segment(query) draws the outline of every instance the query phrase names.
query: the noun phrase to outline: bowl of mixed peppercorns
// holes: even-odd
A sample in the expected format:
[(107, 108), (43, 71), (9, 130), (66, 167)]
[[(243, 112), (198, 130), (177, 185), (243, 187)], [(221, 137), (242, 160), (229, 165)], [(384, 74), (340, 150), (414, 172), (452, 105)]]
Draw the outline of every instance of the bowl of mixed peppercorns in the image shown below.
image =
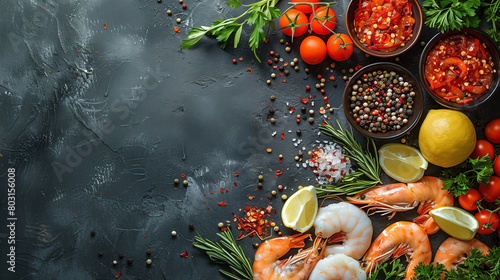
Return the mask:
[(345, 88), (343, 98), (343, 104), (344, 112), (350, 124), (362, 134), (368, 137), (379, 140), (389, 140), (398, 138), (409, 132), (418, 122), (423, 110), (423, 93), (417, 79), (408, 70), (401, 66), (393, 63), (381, 62), (368, 65), (357, 71), (351, 78)]

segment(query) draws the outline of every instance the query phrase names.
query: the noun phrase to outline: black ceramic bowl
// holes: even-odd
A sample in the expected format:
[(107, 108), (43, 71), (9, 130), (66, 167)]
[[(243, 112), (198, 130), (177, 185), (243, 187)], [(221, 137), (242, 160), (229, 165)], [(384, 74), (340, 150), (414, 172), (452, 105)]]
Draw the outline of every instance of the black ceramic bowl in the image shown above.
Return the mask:
[(427, 44), (422, 53), (419, 64), (419, 74), (422, 85), (427, 93), (438, 103), (443, 106), (451, 109), (462, 110), (474, 109), (485, 102), (496, 92), (499, 87), (499, 75), (498, 70), (493, 75), (492, 83), (486, 92), (472, 101), (464, 104), (457, 104), (456, 102), (448, 101), (432, 92), (429, 87), (428, 83), (425, 78), (425, 67), (427, 60), (429, 54), (439, 41), (449, 36), (460, 34), (466, 34), (473, 37), (478, 38), (481, 42), (485, 44), (491, 55), (494, 64), (493, 69), (497, 69), (499, 68), (500, 60), (497, 46), (486, 34), (481, 31), (473, 29), (463, 29), (460, 31), (453, 31), (443, 34), (439, 34), (433, 37), (429, 43)]
[(413, 29), (412, 38), (402, 47), (390, 52), (385, 52), (368, 48), (367, 46), (360, 41), (354, 28), (354, 16), (360, 2), (361, 1), (355, 0), (351, 0), (347, 8), (346, 15), (346, 24), (348, 33), (350, 37), (356, 46), (364, 52), (375, 57), (388, 58), (399, 56), (407, 51), (417, 42), (419, 37), (421, 33), (423, 22), (423, 16), (421, 6), (417, 0), (407, 0), (412, 6), (412, 17), (416, 20)]
[[(424, 101), (423, 96), (423, 92), (419, 83), (412, 73), (403, 67), (397, 64), (385, 62), (380, 62), (365, 66), (356, 72), (351, 78), (345, 88), (343, 95), (343, 106), (346, 117), (352, 127), (353, 127), (362, 134), (367, 137), (378, 140), (390, 140), (398, 138), (409, 132), (418, 122), (422, 114)], [(413, 114), (408, 117), (408, 122), (402, 126), (400, 130), (389, 130), (385, 132), (373, 132), (365, 129), (358, 124), (353, 116), (353, 111), (350, 106), (353, 89), (353, 86), (366, 74), (378, 71), (378, 70), (387, 71), (389, 72), (394, 71), (404, 79), (404, 81), (411, 83), (415, 93), (415, 97), (413, 97), (413, 104), (412, 106)]]

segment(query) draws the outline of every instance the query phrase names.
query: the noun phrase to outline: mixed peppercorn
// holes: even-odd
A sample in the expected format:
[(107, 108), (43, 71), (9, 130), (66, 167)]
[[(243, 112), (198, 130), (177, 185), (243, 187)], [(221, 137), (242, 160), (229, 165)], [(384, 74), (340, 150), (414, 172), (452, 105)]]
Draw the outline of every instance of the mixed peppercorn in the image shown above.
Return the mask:
[(408, 122), (408, 118), (413, 114), (413, 100), (416, 94), (411, 83), (410, 83), (397, 73), (393, 71), (389, 72), (380, 70), (378, 71), (364, 74), (351, 88), (351, 97), (350, 108), (352, 111), (352, 115), (358, 124), (367, 131), (384, 133), (388, 131), (399, 130)]

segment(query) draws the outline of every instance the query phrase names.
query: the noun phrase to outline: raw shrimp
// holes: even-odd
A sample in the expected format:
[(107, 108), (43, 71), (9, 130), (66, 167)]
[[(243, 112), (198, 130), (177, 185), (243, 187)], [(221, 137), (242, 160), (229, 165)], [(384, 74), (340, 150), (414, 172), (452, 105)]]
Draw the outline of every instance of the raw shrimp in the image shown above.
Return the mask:
[(390, 214), (389, 219), (393, 217), (396, 212), (411, 210), (418, 205), (417, 212), (420, 216), (412, 221), (423, 227), (425, 233), (432, 234), (439, 231), (439, 227), (432, 218), (427, 214), (430, 210), (444, 206), (452, 206), (454, 203), (454, 196), (447, 190), (442, 190), (443, 184), (439, 178), (425, 175), (422, 179), (416, 182), (407, 184), (401, 183), (392, 184), (376, 187), (360, 193), (353, 197), (346, 198), (355, 204), (368, 204), (364, 206), (369, 208), (368, 212), (375, 210), (373, 213), (382, 213), (382, 215), (386, 215)]
[(374, 270), (378, 265), (388, 260), (391, 256), (395, 259), (405, 254), (409, 262), (405, 274), (405, 279), (411, 279), (414, 275), (414, 267), (422, 262), (427, 265), (431, 263), (432, 255), (430, 243), (427, 235), (420, 226), (411, 222), (401, 221), (393, 224), (386, 228), (375, 240), (363, 258), (362, 266), (364, 267), (367, 274)]
[(334, 255), (330, 255), (323, 259), (318, 262), (314, 268), (310, 276), (309, 280), (366, 280), (366, 273), (362, 270), (358, 261), (350, 257), (343, 254), (336, 254)]
[[(318, 261), (322, 258), (325, 244), (322, 240), (321, 235), (317, 236), (312, 247), (306, 250), (301, 251), (296, 255), (284, 260), (279, 260), (279, 258), (286, 254), (291, 248), (301, 248), (305, 245), (303, 240), (311, 235), (309, 234), (305, 235), (299, 234), (291, 236), (274, 238), (266, 241), (258, 248), (255, 254), (255, 260), (252, 267), (254, 280), (267, 280), (290, 279), (303, 280), (307, 279)], [(318, 253), (319, 247), (322, 250)]]
[(339, 242), (343, 244), (330, 245), (326, 247), (325, 256), (342, 253), (355, 259), (360, 259), (366, 251), (370, 245), (373, 232), (372, 222), (365, 212), (350, 203), (340, 202), (341, 203), (331, 204), (325, 207), (320, 208), (317, 214), (314, 224), (316, 235), (320, 234), (324, 237), (329, 239), (328, 243)]
[(449, 238), (444, 241), (439, 248), (436, 253), (434, 260), (435, 263), (440, 263), (444, 265), (448, 271), (452, 269), (456, 269), (459, 264), (463, 264), (464, 261), (470, 254), (471, 249), (474, 248), (478, 249), (483, 252), (483, 256), (489, 253), (489, 247), (482, 242), (477, 239), (473, 238), (472, 240), (466, 241), (459, 240), (450, 236)]

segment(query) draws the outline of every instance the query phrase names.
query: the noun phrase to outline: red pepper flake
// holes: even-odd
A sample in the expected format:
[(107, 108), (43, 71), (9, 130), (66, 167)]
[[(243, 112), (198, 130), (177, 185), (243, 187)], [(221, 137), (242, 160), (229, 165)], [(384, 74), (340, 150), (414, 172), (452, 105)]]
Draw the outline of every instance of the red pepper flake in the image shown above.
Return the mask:
[(357, 71), (363, 67), (362, 65), (357, 65), (355, 68), (356, 72)]
[(175, 26), (174, 29), (175, 32), (177, 33), (181, 33), (180, 29), (179, 28)]
[(286, 81), (286, 79), (283, 79), (282, 83), (285, 83)]
[(264, 43), (267, 44), (269, 41), (269, 39), (266, 39)]
[(240, 240), (244, 238), (245, 237), (243, 233), (244, 232), (241, 232), (238, 237), (237, 240)]
[(254, 196), (248, 196), (249, 200), (253, 200), (254, 198)]
[[(252, 236), (256, 235), (260, 236), (264, 235), (268, 236), (269, 234), (265, 229), (270, 227), (268, 221), (267, 223), (267, 218), (266, 211), (273, 209), (270, 205), (267, 209), (262, 208), (258, 208), (255, 206), (245, 206), (244, 208), (245, 214), (243, 218), (241, 218), (235, 215), (235, 219), (238, 221), (237, 228), (244, 231), (248, 233), (248, 236), (252, 237)], [(245, 237), (240, 234), (239, 239)]]
[(243, 59), (243, 57), (241, 57), (240, 56), (239, 61), (242, 61)]
[[(271, 196), (267, 196), (268, 199), (271, 200), (272, 200), (272, 197)], [(270, 213), (269, 211), (268, 213)]]
[(180, 257), (183, 257), (188, 258), (188, 252), (186, 249), (185, 252), (180, 254)]
[(288, 111), (291, 111), (289, 112), (294, 113), (296, 109), (293, 107), (288, 107)]
[(227, 204), (223, 202), (216, 203), (218, 204), (218, 205), (223, 207), (226, 206), (227, 206)]
[(229, 190), (227, 189), (225, 190), (226, 194)]
[(78, 51), (79, 55), (81, 52), (82, 51)]
[(281, 134), (281, 140), (284, 140), (285, 136), (283, 131)]
[(279, 76), (282, 77), (285, 75), (283, 73), (279, 73)]
[(234, 177), (238, 177), (239, 175), (239, 173), (237, 171), (234, 175)]
[(253, 72), (254, 71), (250, 68), (247, 68), (246, 71), (251, 73), (252, 75)]
[(234, 182), (234, 186), (237, 187), (237, 182)]
[(282, 174), (284, 170), (282, 167), (282, 170), (277, 170), (275, 174), (278, 176)]
[(223, 227), (219, 230), (223, 231), (227, 231), (229, 229), (227, 227)]
[(331, 75), (329, 78), (330, 81), (334, 81), (335, 79), (334, 75)]
[(120, 272), (119, 271), (115, 277), (115, 279), (118, 279), (121, 275), (122, 274), (121, 271)]
[(309, 101), (309, 99), (305, 98), (304, 98), (300, 100), (303, 104), (307, 104)]
[(326, 95), (324, 98), (323, 96), (324, 104), (326, 104), (328, 103), (328, 98)]
[(224, 189), (222, 188), (220, 188), (221, 193), (224, 193)]
[(402, 97), (399, 97), (400, 102), (403, 104), (404, 104), (404, 101)]
[(181, 178), (185, 178), (187, 176), (185, 174), (181, 174)]
[(279, 67), (276, 65), (274, 65), (273, 68), (275, 70)]
[(104, 24), (104, 29), (107, 30), (107, 26), (108, 25)]
[(288, 62), (285, 62), (284, 65), (285, 67), (288, 66)]

